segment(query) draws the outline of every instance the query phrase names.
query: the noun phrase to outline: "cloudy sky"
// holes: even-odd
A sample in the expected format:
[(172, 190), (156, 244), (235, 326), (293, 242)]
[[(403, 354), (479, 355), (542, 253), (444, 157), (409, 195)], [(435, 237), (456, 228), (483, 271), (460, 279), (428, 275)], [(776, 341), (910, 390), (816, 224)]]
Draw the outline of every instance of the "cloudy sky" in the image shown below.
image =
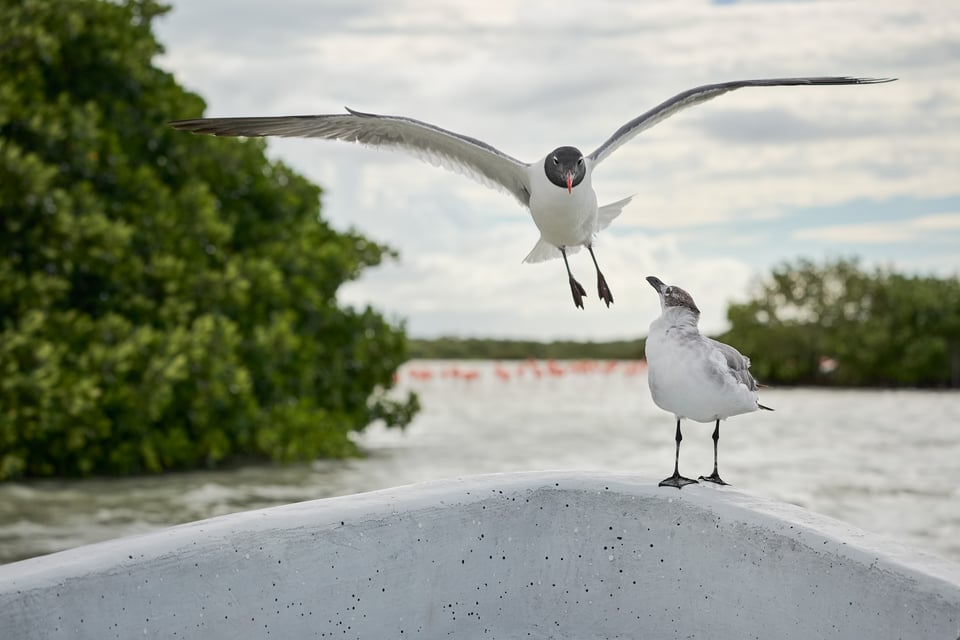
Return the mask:
[(167, 53), (157, 62), (207, 101), (207, 117), (339, 113), (343, 107), (413, 117), (486, 141), (520, 160), (533, 161), (566, 143), (589, 153), (622, 124), (663, 100), (692, 86), (735, 79), (803, 75), (849, 75), (900, 78), (896, 83), (867, 86), (744, 89), (683, 112), (645, 132), (607, 158), (593, 175), (601, 204), (635, 193), (634, 200), (594, 246), (617, 302), (608, 310), (597, 300), (593, 268), (586, 251), (571, 257), (571, 267), (588, 291), (585, 310), (574, 309), (561, 261), (520, 264), (539, 236), (527, 212), (508, 196), (398, 153), (318, 140), (273, 140), (269, 152), (324, 187), (322, 214), (338, 228), (352, 227), (399, 250), (400, 260), (369, 272), (340, 291), (343, 302), (372, 305), (407, 323), (410, 334), (602, 340), (643, 336), (660, 307), (644, 277), (651, 274), (690, 290), (703, 312), (701, 327), (709, 333), (724, 330), (727, 303), (746, 299), (754, 282), (786, 259), (858, 256), (869, 266), (882, 263), (909, 272), (957, 275), (960, 262), (960, 3), (942, 1), (766, 2), (715, 1), (570, 3), (511, 0), (468, 3), (451, 0), (173, 0), (173, 10), (155, 25)]

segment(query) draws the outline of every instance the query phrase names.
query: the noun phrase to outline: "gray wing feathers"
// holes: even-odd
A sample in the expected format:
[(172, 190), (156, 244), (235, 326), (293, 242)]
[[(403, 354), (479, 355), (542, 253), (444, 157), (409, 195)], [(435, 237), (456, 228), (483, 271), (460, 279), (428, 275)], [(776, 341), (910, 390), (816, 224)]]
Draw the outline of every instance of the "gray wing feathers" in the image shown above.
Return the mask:
[[(732, 376), (738, 382), (742, 384), (752, 391), (756, 391), (758, 388), (757, 382), (749, 371), (750, 363), (750, 359), (742, 354), (733, 347), (721, 342), (708, 338), (704, 338), (707, 344), (715, 349), (715, 353), (719, 354), (726, 366), (726, 374)], [(720, 364), (720, 358), (710, 359)]]
[(529, 188), (527, 184), (526, 165), (484, 142), (409, 118), (362, 113), (348, 109), (348, 114), (267, 117), (207, 118), (175, 121), (170, 123), (175, 129), (221, 136), (261, 136), (306, 137), (353, 142), (372, 147), (402, 150), (431, 164), (460, 173), (485, 185), (510, 193), (526, 207), (529, 203)]
[(894, 79), (882, 78), (858, 78), (857, 77), (807, 77), (762, 79), (734, 81), (700, 86), (680, 93), (625, 124), (588, 157), (595, 163), (600, 162), (615, 150), (641, 132), (684, 109), (707, 101), (731, 91), (746, 87), (817, 85), (871, 84), (889, 82)]

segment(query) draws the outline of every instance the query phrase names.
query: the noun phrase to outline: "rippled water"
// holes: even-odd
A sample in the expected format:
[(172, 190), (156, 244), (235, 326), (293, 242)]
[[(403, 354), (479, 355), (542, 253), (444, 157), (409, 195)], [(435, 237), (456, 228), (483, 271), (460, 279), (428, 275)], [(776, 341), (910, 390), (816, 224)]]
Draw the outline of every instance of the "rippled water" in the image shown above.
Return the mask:
[[(544, 362), (538, 364), (539, 377), (529, 365), (486, 363), (412, 362), (400, 372), (401, 386), (417, 389), (425, 409), (405, 433), (374, 426), (359, 439), (369, 455), (362, 459), (283, 467), (266, 466), (127, 479), (16, 483), (0, 485), (0, 563), (105, 539), (230, 512), (460, 475), (517, 470), (580, 469), (631, 471), (655, 481), (672, 473), (674, 421), (650, 401), (644, 372), (634, 363), (599, 363), (590, 367), (560, 363), (552, 375)], [(960, 562), (960, 392), (840, 391), (813, 389), (765, 389), (761, 401), (777, 410), (735, 417), (721, 424), (720, 474), (738, 489), (805, 507)], [(685, 423), (680, 472), (693, 477), (710, 472), (712, 464), (712, 424)]]

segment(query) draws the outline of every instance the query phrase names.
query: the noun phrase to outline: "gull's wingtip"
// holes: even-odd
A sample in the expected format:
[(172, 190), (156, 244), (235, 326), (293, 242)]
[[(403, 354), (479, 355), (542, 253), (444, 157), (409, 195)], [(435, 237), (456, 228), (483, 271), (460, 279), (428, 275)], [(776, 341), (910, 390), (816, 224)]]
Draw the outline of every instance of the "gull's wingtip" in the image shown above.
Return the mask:
[(359, 111), (345, 106), (344, 109), (351, 115), (359, 117), (376, 117), (375, 114)]
[(823, 85), (852, 85), (889, 83), (897, 80), (897, 78), (887, 77), (864, 77), (848, 75), (842, 76), (802, 77), (796, 79), (798, 84)]

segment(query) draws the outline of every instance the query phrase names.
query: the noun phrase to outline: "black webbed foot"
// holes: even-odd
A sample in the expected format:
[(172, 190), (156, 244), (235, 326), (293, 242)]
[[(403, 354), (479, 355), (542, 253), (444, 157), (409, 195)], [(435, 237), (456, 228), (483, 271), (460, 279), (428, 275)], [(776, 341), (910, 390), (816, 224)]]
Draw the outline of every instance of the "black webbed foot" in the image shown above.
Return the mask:
[(679, 473), (675, 472), (673, 475), (659, 482), (659, 486), (670, 486), (678, 489), (682, 489), (682, 487), (691, 484), (698, 484), (697, 480), (695, 480), (681, 476)]
[(586, 245), (589, 252), (597, 273), (598, 294), (601, 300), (605, 303), (608, 308), (613, 301), (613, 296), (600, 269), (591, 245)]
[(577, 280), (570, 276), (569, 282), (575, 306), (581, 309), (584, 309), (583, 299), (586, 295), (586, 291), (583, 287)]
[(716, 471), (709, 476), (700, 476), (699, 480), (713, 483), (719, 485), (730, 486), (728, 482), (723, 481)]
[(610, 290), (602, 273), (598, 272), (598, 294), (601, 300), (606, 303), (607, 308), (614, 302), (612, 293)]

